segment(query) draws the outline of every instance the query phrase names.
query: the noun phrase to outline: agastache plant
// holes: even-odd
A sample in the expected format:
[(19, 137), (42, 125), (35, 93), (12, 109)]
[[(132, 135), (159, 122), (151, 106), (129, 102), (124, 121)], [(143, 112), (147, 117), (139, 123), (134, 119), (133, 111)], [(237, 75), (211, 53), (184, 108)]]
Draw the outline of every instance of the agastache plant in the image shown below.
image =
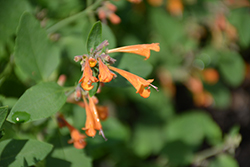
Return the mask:
[[(79, 55), (74, 58), (75, 62), (80, 62), (81, 68), (83, 72), (78, 82), (79, 83), (76, 88), (74, 97), (69, 96), (67, 101), (78, 105), (83, 108), (85, 108), (86, 114), (86, 118), (85, 127), (82, 128), (88, 136), (95, 137), (97, 130), (101, 136), (102, 135), (105, 140), (107, 140), (102, 129), (101, 120), (107, 119), (108, 111), (107, 107), (103, 106), (97, 106), (98, 100), (94, 95), (100, 92), (101, 86), (106, 83), (110, 82), (118, 76), (114, 72), (118, 73), (126, 79), (133, 85), (136, 90), (136, 93), (139, 93), (141, 97), (146, 98), (150, 96), (150, 87), (152, 87), (158, 91), (157, 87), (151, 84), (155, 80), (153, 79), (146, 80), (136, 75), (121, 69), (111, 66), (117, 61), (109, 55), (113, 53), (118, 52), (130, 53), (140, 55), (145, 57), (145, 60), (150, 57), (150, 51), (153, 50), (159, 52), (160, 50), (159, 43), (145, 44), (141, 44), (121, 47), (113, 49), (108, 49), (109, 44), (108, 39), (100, 42), (101, 30), (102, 25), (98, 21), (93, 27), (89, 35), (87, 44), (88, 52), (87, 54)], [(74, 146), (79, 149), (83, 148), (87, 144), (82, 140), (86, 137), (79, 133), (75, 133), (69, 143), (74, 143)], [(59, 122), (66, 122), (60, 114), (57, 119)], [(75, 128), (71, 128), (73, 127), (67, 123), (64, 124), (69, 128), (72, 133), (73, 129), (76, 132)], [(80, 146), (79, 141), (82, 141)]]

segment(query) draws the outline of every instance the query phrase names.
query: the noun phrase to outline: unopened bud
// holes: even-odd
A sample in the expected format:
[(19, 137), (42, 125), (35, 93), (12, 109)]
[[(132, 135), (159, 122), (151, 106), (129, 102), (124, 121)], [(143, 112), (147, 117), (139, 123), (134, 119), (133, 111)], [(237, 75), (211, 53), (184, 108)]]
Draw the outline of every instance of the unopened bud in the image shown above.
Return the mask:
[(109, 55), (104, 54), (100, 56), (107, 62), (111, 64), (114, 64), (116, 60), (116, 59), (110, 57)]
[(105, 5), (108, 9), (114, 12), (117, 10), (117, 7), (113, 4), (109, 2), (106, 2)]
[(99, 51), (100, 50), (104, 48), (102, 47), (105, 47), (109, 45), (108, 40), (104, 40), (102, 43), (97, 46), (96, 50)]
[(108, 17), (112, 24), (119, 24), (121, 21), (120, 17), (115, 14), (116, 13), (111, 13)]
[(106, 14), (105, 10), (103, 10), (102, 8), (98, 10), (98, 16), (100, 20), (102, 20), (106, 19)]
[(63, 86), (66, 80), (66, 75), (63, 74), (59, 76), (57, 83), (58, 85)]
[(75, 100), (78, 101), (81, 99), (82, 95), (82, 91), (80, 87), (77, 87), (75, 93)]
[(74, 57), (74, 61), (77, 62), (81, 60), (82, 60), (82, 56), (80, 55)]

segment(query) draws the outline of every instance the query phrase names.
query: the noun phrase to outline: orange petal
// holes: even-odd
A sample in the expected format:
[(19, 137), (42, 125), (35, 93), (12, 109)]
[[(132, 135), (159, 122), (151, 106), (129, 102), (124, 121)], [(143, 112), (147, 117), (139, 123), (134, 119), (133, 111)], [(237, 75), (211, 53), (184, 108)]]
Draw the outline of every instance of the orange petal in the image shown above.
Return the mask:
[(77, 149), (81, 149), (85, 148), (86, 144), (87, 144), (86, 141), (82, 140), (75, 142), (74, 143), (74, 147)]
[(113, 76), (117, 76), (109, 70), (107, 66), (103, 63), (101, 59), (99, 57), (98, 61), (99, 59), (99, 73), (98, 77), (100, 82), (110, 82), (113, 78)]
[(94, 129), (98, 130), (102, 129), (102, 125), (101, 125), (97, 110), (96, 111), (96, 107), (94, 103), (93, 98), (88, 95), (89, 101), (89, 106), (92, 116), (94, 123)]
[(79, 83), (82, 82), (82, 84), (81, 85), (83, 89), (88, 91), (91, 90), (94, 86), (92, 84), (93, 82), (97, 82), (99, 80), (96, 77), (92, 76), (92, 71), (89, 64), (89, 60), (87, 57), (86, 60), (84, 68), (84, 72), (82, 77), (79, 81)]
[(145, 59), (145, 60), (149, 58), (150, 56), (150, 50), (153, 50), (159, 52), (160, 50), (159, 43), (151, 43), (153, 44), (148, 44), (134, 45), (122, 47), (109, 50), (108, 49), (108, 53), (118, 52), (122, 52), (138, 54), (139, 55), (147, 57)]
[(203, 71), (202, 72), (203, 77), (204, 81), (205, 81), (209, 84), (213, 84), (217, 83), (219, 79), (219, 75), (218, 71), (212, 68), (208, 68)]
[(87, 118), (85, 124), (85, 128), (82, 128), (88, 136), (94, 137), (96, 133), (95, 129), (94, 128), (94, 122), (93, 117), (88, 104), (87, 103), (86, 98), (82, 98), (84, 99), (85, 108), (86, 112), (86, 116)]
[(74, 127), (67, 122), (64, 118), (62, 114), (58, 114), (60, 115), (57, 115), (57, 119), (59, 124), (59, 127), (62, 122), (64, 126), (67, 126), (70, 131), (71, 139), (67, 142), (70, 144), (74, 143), (74, 147), (78, 149), (81, 149), (85, 147), (86, 146), (86, 142), (83, 140), (87, 137), (86, 136), (82, 134)]
[(93, 67), (97, 64), (97, 60), (93, 58), (89, 58), (89, 63), (90, 67)]
[(182, 0), (169, 0), (166, 7), (167, 7), (167, 8), (171, 15), (177, 16), (181, 16), (183, 12), (183, 5)]
[(153, 81), (153, 79), (147, 80), (144, 79), (138, 76), (123, 70), (110, 66), (109, 67), (110, 69), (118, 73), (128, 80), (135, 88), (138, 91), (135, 93), (139, 93), (142, 97), (146, 98), (149, 97), (150, 93), (150, 90), (149, 89), (145, 89), (145, 87), (148, 87)]
[(119, 24), (121, 21), (120, 17), (114, 13), (110, 13), (108, 17), (111, 23), (114, 24)]
[(72, 143), (72, 142), (74, 143), (74, 147), (78, 149), (81, 149), (85, 147), (86, 146), (86, 142), (83, 140), (87, 137), (86, 136), (82, 134), (76, 129), (75, 129), (71, 131), (71, 137), (72, 139), (68, 141), (68, 143)]
[(97, 104), (96, 108), (99, 116), (101, 120), (105, 120), (108, 116), (108, 107), (106, 106), (98, 106)]

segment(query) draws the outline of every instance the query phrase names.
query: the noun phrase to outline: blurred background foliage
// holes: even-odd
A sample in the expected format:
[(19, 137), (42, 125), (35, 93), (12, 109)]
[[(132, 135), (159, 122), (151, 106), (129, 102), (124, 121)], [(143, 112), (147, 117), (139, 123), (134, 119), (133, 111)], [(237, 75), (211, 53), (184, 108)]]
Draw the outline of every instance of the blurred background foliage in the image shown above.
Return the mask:
[[(250, 151), (250, 64), (250, 2), (246, 0), (144, 0), (140, 2), (136, 0), (97, 1), (93, 0), (0, 0), (0, 105), (0, 138), (0, 166), (71, 166), (93, 166), (110, 167), (115, 166), (172, 167), (193, 166), (216, 167), (248, 167), (250, 163), (249, 157)], [(4, 120), (15, 104), (20, 105), (18, 100), (27, 89), (43, 81), (57, 81), (59, 75), (64, 74), (67, 78), (65, 86), (75, 86), (81, 76), (80, 65), (74, 62), (74, 56), (87, 53), (86, 42), (88, 34), (92, 26), (98, 20), (102, 20), (102, 40), (108, 39), (110, 48), (135, 44), (152, 43), (160, 43), (161, 52), (152, 52), (150, 58), (145, 62), (141, 56), (129, 54), (116, 54), (110, 55), (117, 59), (115, 66), (129, 71), (142, 77), (155, 79), (153, 84), (159, 87), (159, 92), (152, 90), (149, 98), (145, 99), (136, 94), (134, 88), (122, 78), (118, 78), (102, 88), (101, 94), (97, 94), (100, 104), (108, 106), (109, 114), (108, 119), (102, 122), (107, 141), (98, 135), (94, 138), (87, 138), (87, 145), (83, 150), (78, 150), (66, 142), (70, 138), (69, 131), (65, 128), (59, 129), (53, 114), (41, 108), (39, 112), (52, 117), (40, 119), (40, 114), (31, 122), (15, 124), (9, 115), (8, 121)], [(85, 111), (81, 107), (62, 101), (51, 107), (55, 110), (59, 110), (72, 125), (78, 129), (85, 125)], [(38, 75), (29, 74), (30, 70), (36, 68), (42, 69)], [(23, 120), (30, 119), (29, 115), (19, 115)], [(46, 85), (38, 85), (41, 92), (46, 89)], [(38, 63), (32, 59), (33, 55), (39, 56)], [(39, 98), (39, 94), (35, 94), (32, 98)], [(61, 89), (54, 85), (60, 93)]]

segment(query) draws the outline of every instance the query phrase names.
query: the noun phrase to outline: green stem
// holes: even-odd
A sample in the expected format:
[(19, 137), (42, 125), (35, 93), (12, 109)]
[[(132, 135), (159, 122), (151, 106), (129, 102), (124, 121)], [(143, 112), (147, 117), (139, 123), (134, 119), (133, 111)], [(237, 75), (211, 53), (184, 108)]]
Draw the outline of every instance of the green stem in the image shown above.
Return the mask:
[(193, 161), (193, 164), (200, 165), (200, 163), (206, 159), (208, 159), (208, 158), (219, 154), (224, 152), (223, 147), (218, 147), (220, 148), (213, 148), (205, 150), (201, 152), (197, 155), (196, 156)]
[(76, 87), (77, 86), (71, 86), (73, 87), (68, 87), (64, 88), (64, 93), (65, 91), (66, 96), (68, 96), (74, 92)]
[(93, 10), (94, 10), (100, 5), (103, 0), (97, 0), (94, 4), (88, 7), (83, 11), (74, 15), (64, 19), (58, 22), (52, 26), (47, 29), (48, 34), (49, 33), (53, 33), (60, 29), (61, 28), (67, 25), (75, 20), (76, 20), (84, 16)]

